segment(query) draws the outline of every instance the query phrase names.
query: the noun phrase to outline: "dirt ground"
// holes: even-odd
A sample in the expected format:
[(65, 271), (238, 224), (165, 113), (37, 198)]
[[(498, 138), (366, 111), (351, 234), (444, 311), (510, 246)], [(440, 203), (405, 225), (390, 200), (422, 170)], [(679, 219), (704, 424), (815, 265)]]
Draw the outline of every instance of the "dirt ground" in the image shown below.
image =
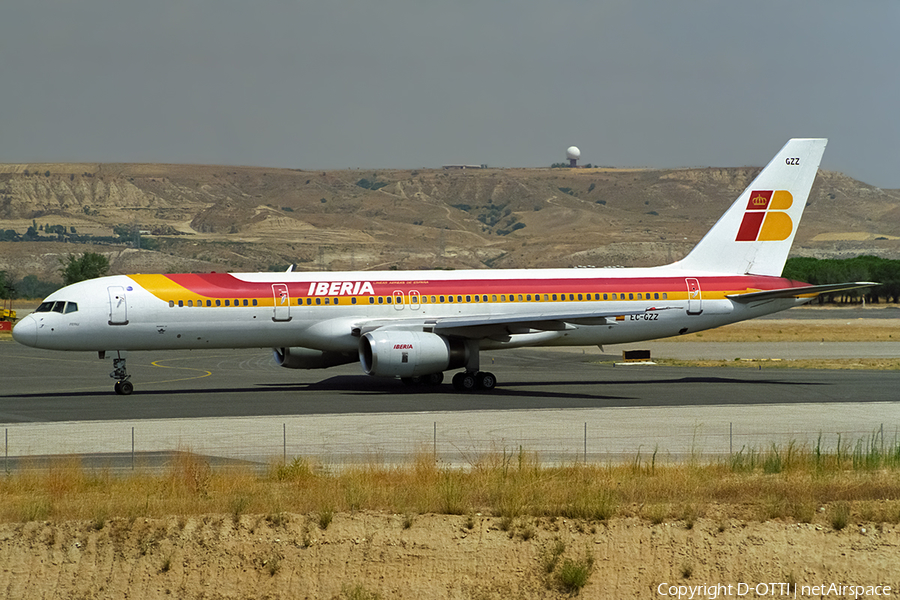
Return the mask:
[[(670, 586), (694, 586), (695, 598), (811, 597), (850, 598), (864, 595), (810, 593), (813, 585), (891, 586), (891, 596), (900, 591), (900, 528), (895, 525), (852, 525), (838, 532), (828, 525), (702, 517), (690, 524), (680, 521), (655, 524), (636, 518), (617, 518), (605, 524), (543, 519), (523, 521), (504, 532), (499, 517), (415, 515), (409, 528), (404, 527), (405, 516), (364, 512), (336, 515), (326, 530), (304, 515), (241, 516), (237, 524), (230, 514), (184, 518), (116, 520), (104, 522), (34, 522), (0, 524), (0, 595), (7, 598), (207, 598), (211, 599), (300, 598), (458, 598), (462, 599), (567, 597), (578, 592), (563, 587), (560, 576), (563, 563), (592, 564), (581, 598), (663, 598), (679, 593)], [(733, 587), (712, 592), (708, 586), (718, 585)]]

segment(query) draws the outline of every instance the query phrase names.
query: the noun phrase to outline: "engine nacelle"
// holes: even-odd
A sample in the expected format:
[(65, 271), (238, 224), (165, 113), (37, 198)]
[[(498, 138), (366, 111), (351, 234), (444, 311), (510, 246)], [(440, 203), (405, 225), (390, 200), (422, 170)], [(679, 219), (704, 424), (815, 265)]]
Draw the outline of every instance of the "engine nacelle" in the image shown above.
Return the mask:
[(410, 377), (427, 375), (465, 366), (467, 357), (464, 340), (444, 337), (433, 333), (405, 331), (376, 330), (362, 335), (359, 346), (359, 359), (365, 372), (370, 375), (379, 376)]
[(322, 369), (354, 362), (357, 358), (353, 354), (333, 351), (325, 351), (301, 347), (292, 347), (288, 348), (274, 348), (274, 361), (281, 367), (296, 369)]

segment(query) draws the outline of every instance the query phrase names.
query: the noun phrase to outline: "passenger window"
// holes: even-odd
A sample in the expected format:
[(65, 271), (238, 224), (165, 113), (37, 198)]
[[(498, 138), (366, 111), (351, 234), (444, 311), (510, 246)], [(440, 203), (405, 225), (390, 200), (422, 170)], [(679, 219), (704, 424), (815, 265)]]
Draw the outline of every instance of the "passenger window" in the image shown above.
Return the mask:
[(215, 302), (215, 305), (218, 307), (222, 306), (221, 305), (221, 300), (217, 299)]
[(523, 295), (519, 294), (518, 297), (518, 301), (521, 302), (523, 301)]
[(667, 299), (667, 293), (663, 293), (662, 295), (662, 299)]
[(436, 297), (434, 296), (429, 297), (431, 298), (430, 302), (432, 303), (436, 303)]
[(334, 300), (333, 304), (337, 305), (338, 303), (339, 305), (339, 298), (334, 298)]
[(491, 294), (491, 301), (493, 302), (497, 302), (497, 297), (494, 293), (492, 296)]
[(351, 304), (354, 304), (354, 306), (357, 302), (357, 298), (355, 297), (351, 297)]
[(571, 301), (575, 299), (574, 296), (574, 294), (569, 294), (569, 300)]
[(471, 302), (471, 296), (467, 295), (466, 297), (466, 301), (467, 303)]
[(612, 293), (612, 300), (617, 300), (617, 295), (616, 293)]
[(557, 300), (557, 294), (553, 294), (552, 296), (552, 300), (555, 301)]
[(369, 302), (370, 304), (374, 304), (375, 302), (375, 298), (370, 296), (369, 298)]
[(505, 294), (501, 294), (500, 299), (501, 302), (506, 302), (506, 298)]
[(603, 295), (603, 300), (608, 300), (608, 295), (609, 294), (605, 293)]
[(634, 297), (633, 293), (629, 293), (628, 296), (629, 296), (629, 300), (633, 300), (634, 298)]
[(383, 304), (384, 302), (384, 297), (378, 297), (378, 302), (379, 304)]
[(654, 293), (654, 299), (659, 299), (659, 293)]
[(439, 299), (440, 303), (444, 303), (445, 301), (445, 300), (444, 296), (440, 296)]
[(317, 305), (321, 305), (321, 298), (316, 298), (316, 303)]
[(640, 300), (642, 299), (642, 297), (641, 293), (638, 293), (637, 295), (637, 299)]
[(459, 295), (455, 298), (457, 298), (457, 302), (460, 303), (462, 302), (462, 297), (463, 296)]
[(175, 302), (171, 300), (170, 299), (169, 304), (168, 302), (170, 308), (175, 306)]
[(257, 299), (253, 299), (252, 302), (252, 306), (257, 306), (258, 304)]
[(387, 297), (386, 298), (386, 303), (391, 304), (392, 302), (392, 298), (393, 297), (389, 296)]
[(526, 295), (526, 301), (531, 301), (531, 295), (530, 294)]

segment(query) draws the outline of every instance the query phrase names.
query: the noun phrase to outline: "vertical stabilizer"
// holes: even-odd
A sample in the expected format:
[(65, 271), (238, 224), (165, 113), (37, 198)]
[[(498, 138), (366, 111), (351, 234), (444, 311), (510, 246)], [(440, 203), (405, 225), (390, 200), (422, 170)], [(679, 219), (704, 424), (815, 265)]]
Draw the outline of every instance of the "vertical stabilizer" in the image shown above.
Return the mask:
[(718, 273), (780, 276), (789, 253), (827, 142), (827, 139), (791, 139), (743, 192), (729, 209), (686, 257), (672, 266), (686, 270)]

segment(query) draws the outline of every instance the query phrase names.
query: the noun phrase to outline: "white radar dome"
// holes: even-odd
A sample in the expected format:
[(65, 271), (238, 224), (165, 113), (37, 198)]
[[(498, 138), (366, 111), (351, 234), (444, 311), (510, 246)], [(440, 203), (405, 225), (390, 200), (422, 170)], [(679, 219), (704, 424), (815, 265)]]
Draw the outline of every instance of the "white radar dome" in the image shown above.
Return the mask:
[(566, 152), (567, 158), (571, 160), (576, 160), (580, 157), (581, 151), (575, 146), (570, 146)]

